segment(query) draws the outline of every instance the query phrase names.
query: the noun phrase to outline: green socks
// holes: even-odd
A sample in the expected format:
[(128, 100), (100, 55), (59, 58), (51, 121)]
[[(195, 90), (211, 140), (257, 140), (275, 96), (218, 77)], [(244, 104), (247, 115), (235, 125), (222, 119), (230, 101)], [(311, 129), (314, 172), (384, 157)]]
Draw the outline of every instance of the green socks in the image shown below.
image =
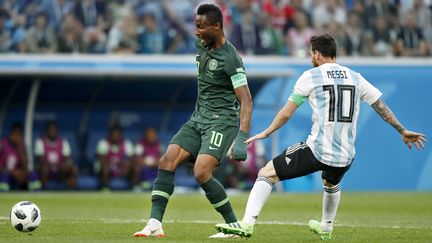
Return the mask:
[(223, 217), (226, 223), (230, 223), (237, 222), (237, 219), (231, 205), (224, 188), (217, 180), (212, 177), (210, 180), (200, 185), (205, 192), (208, 199), (212, 205)]
[[(154, 182), (153, 187), (151, 199), (152, 201), (151, 218), (158, 219), (161, 223), (169, 198), (173, 192), (174, 188), (174, 172), (169, 171), (160, 169), (158, 171), (158, 175)], [(238, 222), (225, 191), (222, 185), (216, 180), (217, 179), (212, 178), (205, 183), (201, 184), (202, 189), (204, 190), (208, 199), (213, 206), (224, 218), (226, 223)]]
[(174, 172), (169, 171), (160, 169), (158, 171), (158, 175), (154, 182), (151, 196), (152, 204), (151, 214), (150, 218), (158, 219), (161, 223), (169, 198), (173, 192), (174, 188)]

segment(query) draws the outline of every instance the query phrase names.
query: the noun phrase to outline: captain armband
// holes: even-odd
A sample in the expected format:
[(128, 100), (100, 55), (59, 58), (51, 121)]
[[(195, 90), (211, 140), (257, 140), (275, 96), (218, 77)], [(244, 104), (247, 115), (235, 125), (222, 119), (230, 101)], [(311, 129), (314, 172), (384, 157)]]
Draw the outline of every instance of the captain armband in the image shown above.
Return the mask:
[(231, 76), (231, 81), (234, 88), (235, 89), (242, 86), (247, 85), (247, 78), (245, 73), (238, 73)]
[(305, 96), (294, 93), (293, 92), (289, 98), (290, 101), (294, 102), (297, 106), (298, 107), (304, 103), (306, 97)]

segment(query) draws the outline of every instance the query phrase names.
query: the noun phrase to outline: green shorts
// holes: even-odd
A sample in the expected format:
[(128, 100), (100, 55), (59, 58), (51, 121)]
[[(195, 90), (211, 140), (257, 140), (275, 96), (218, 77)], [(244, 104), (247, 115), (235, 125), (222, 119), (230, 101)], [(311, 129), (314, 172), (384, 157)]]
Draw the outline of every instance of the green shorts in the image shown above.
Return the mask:
[(192, 121), (187, 121), (174, 136), (170, 142), (170, 144), (177, 144), (191, 154), (192, 158), (189, 158), (189, 161), (193, 161), (197, 158), (198, 154), (207, 154), (213, 156), (219, 161), (226, 155), (236, 136), (238, 131), (238, 127), (220, 123), (214, 124), (199, 123)]

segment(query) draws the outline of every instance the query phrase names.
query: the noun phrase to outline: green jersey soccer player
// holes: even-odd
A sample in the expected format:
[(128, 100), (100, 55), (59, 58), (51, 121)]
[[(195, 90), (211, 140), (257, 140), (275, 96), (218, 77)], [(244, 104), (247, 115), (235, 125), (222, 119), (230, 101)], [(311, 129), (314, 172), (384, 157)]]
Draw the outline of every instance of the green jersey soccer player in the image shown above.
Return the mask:
[[(220, 9), (212, 4), (204, 4), (199, 6), (195, 20), (197, 41), (196, 45), (197, 51), (196, 55), (198, 90), (198, 96), (195, 109), (190, 120), (184, 124), (172, 139), (165, 153), (159, 161), (158, 175), (153, 184), (151, 216), (143, 230), (136, 232), (133, 236), (140, 237), (163, 237), (162, 220), (169, 199), (174, 189), (174, 174), (178, 165), (187, 160), (195, 161), (194, 168), (194, 175), (212, 205), (223, 217), (226, 223), (233, 223), (237, 220), (223, 186), (212, 176), (212, 171), (219, 165), (220, 161), (227, 153), (234, 141), (231, 157), (235, 160), (241, 161), (246, 159), (246, 146), (245, 142), (250, 126), (250, 121), (252, 109), (252, 100), (248, 86), (245, 71), (241, 60), (234, 46), (224, 38), (222, 15)], [(213, 238), (225, 238), (233, 236), (219, 233), (210, 237)]]

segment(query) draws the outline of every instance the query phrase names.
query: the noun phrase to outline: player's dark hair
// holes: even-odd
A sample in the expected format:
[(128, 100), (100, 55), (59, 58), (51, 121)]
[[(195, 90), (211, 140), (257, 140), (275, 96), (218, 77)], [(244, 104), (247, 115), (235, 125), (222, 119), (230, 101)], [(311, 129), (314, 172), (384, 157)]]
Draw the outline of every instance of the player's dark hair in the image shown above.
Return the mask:
[(219, 22), (220, 24), (221, 29), (223, 29), (223, 17), (222, 12), (219, 7), (213, 4), (203, 4), (199, 6), (197, 10), (197, 15), (204, 15), (208, 18), (207, 19), (211, 24), (215, 24)]
[(323, 35), (319, 35), (311, 37), (311, 49), (314, 53), (314, 51), (318, 51), (322, 54), (321, 55), (325, 57), (336, 58), (337, 48), (336, 40), (330, 35), (328, 34), (321, 34)]

